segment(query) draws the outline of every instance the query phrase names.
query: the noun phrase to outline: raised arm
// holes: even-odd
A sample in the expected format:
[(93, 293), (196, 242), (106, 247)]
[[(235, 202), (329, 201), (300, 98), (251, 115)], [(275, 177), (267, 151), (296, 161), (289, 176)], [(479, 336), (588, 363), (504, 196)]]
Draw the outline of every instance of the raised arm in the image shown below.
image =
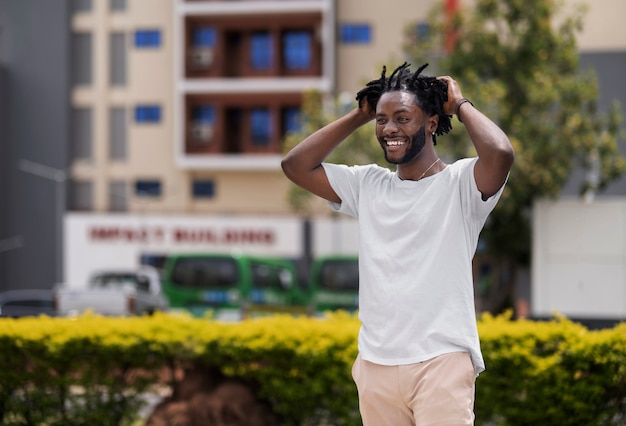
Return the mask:
[(347, 137), (359, 127), (370, 121), (374, 117), (366, 103), (362, 106), (355, 109), (333, 122), (313, 133), (288, 152), (281, 162), (282, 169), (287, 177), (301, 187), (327, 200), (334, 202), (342, 201), (332, 188), (321, 164), (330, 153)]
[(469, 102), (464, 100), (462, 93), (456, 81), (449, 76), (439, 77), (448, 84), (448, 100), (444, 106), (446, 114), (450, 115), (457, 114), (457, 118), (464, 124), (479, 157), (474, 170), (474, 174), (477, 186), (485, 200), (497, 193), (505, 181), (514, 161), (514, 150), (506, 134), (490, 119), (482, 113)]

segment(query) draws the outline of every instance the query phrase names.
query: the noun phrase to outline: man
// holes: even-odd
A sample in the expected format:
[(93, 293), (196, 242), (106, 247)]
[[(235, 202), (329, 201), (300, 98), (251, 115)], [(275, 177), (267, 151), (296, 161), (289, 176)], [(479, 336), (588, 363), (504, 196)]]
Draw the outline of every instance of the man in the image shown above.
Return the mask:
[[(472, 425), (474, 421), (474, 396), (475, 378), (484, 368), (476, 325), (471, 264), (480, 231), (501, 194), (514, 159), (514, 151), (507, 137), (500, 128), (465, 99), (456, 81), (447, 76), (438, 78), (420, 75), (426, 64), (412, 74), (406, 62), (387, 77), (385, 67), (380, 78), (372, 81), (357, 94), (358, 108), (312, 134), (291, 150), (283, 159), (282, 166), (287, 177), (300, 186), (329, 201), (332, 209), (359, 218), (359, 254), (360, 279), (358, 356), (352, 370), (359, 396), (359, 409), (365, 426), (440, 425)], [(376, 135), (388, 162), (396, 165), (396, 172), (374, 165), (352, 166), (324, 163), (325, 158), (352, 132), (375, 118)], [(446, 165), (435, 152), (436, 136), (450, 131), (453, 113), (463, 123), (478, 155)]]

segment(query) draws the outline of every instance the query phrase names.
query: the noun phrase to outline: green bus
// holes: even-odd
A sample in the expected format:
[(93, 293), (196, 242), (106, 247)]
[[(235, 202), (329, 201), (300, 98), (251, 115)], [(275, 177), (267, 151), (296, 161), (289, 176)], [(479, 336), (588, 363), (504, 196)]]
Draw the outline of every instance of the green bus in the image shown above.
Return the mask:
[(323, 256), (314, 259), (311, 266), (309, 282), (311, 295), (310, 300), (311, 305), (316, 314), (321, 314), (326, 311), (331, 311), (344, 310), (350, 312), (354, 312), (358, 310), (359, 275), (358, 262), (358, 257), (355, 255), (335, 255), (331, 256)]
[(164, 291), (172, 311), (187, 311), (195, 316), (202, 317), (208, 315), (214, 318), (227, 321), (236, 321), (246, 318), (280, 312), (299, 314), (309, 314), (308, 292), (299, 285), (296, 264), (288, 259), (240, 254), (199, 253), (168, 254), (164, 267), (162, 280)]

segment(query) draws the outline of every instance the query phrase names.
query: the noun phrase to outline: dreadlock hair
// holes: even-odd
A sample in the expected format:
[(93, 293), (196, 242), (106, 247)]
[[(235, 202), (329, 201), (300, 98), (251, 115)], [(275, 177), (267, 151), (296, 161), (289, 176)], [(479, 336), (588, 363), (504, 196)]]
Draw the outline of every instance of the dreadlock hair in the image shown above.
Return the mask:
[[(357, 93), (356, 99), (360, 108), (365, 100), (374, 111), (378, 102), (383, 93), (395, 91), (403, 91), (415, 94), (417, 105), (428, 115), (438, 115), (438, 126), (435, 132), (436, 135), (442, 135), (449, 132), (452, 128), (450, 116), (444, 113), (443, 107), (447, 99), (447, 83), (434, 77), (422, 75), (420, 74), (429, 64), (424, 64), (413, 73), (409, 70), (410, 65), (406, 62), (393, 71), (390, 76), (386, 77), (387, 66), (383, 66), (381, 77), (371, 81)], [(436, 140), (433, 136), (433, 140), (436, 145)]]

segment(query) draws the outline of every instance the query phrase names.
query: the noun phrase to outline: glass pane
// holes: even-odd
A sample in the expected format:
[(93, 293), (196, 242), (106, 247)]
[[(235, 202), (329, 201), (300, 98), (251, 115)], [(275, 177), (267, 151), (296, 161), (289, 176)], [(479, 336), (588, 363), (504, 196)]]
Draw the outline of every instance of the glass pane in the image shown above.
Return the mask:
[(213, 181), (207, 180), (195, 180), (192, 185), (192, 191), (194, 198), (213, 198), (215, 195), (215, 185)]
[(73, 33), (71, 39), (71, 51), (72, 63), (71, 78), (73, 86), (86, 85), (90, 85), (92, 82), (92, 73), (93, 75), (92, 64), (93, 49), (92, 46), (92, 33)]
[(73, 210), (86, 211), (93, 210), (93, 186), (91, 182), (83, 181), (72, 181), (70, 188), (70, 208)]
[(127, 6), (126, 4), (126, 0), (110, 0), (110, 10), (113, 11), (122, 11), (126, 10)]
[(127, 73), (126, 74), (127, 62), (126, 37), (124, 33), (111, 33), (110, 38), (110, 84), (115, 85), (122, 86), (126, 85)]
[(72, 111), (72, 123), (71, 146), (71, 158), (74, 160), (91, 160), (92, 156), (93, 121), (92, 114), (92, 110), (89, 108), (74, 108)]
[(161, 35), (160, 31), (155, 29), (149, 30), (139, 30), (135, 32), (135, 46), (140, 47), (156, 47), (160, 46), (161, 42)]
[(271, 68), (273, 61), (273, 46), (271, 34), (264, 32), (253, 33), (251, 40), (251, 65), (253, 70), (258, 71), (263, 71)]
[(237, 265), (235, 261), (231, 259), (209, 258), (199, 258), (181, 258), (176, 261), (172, 271), (172, 280), (175, 285), (185, 287), (200, 289), (204, 289), (220, 287), (233, 287), (237, 285), (239, 279), (239, 275)]
[(311, 67), (312, 57), (311, 45), (312, 39), (311, 33), (307, 31), (290, 31), (283, 34), (283, 58), (286, 69), (291, 70), (306, 70)]
[(371, 42), (371, 27), (367, 24), (343, 24), (340, 31), (341, 37), (341, 41), (344, 43), (363, 43), (365, 44)]
[(161, 110), (160, 106), (150, 105), (142, 105), (135, 108), (135, 121), (139, 123), (148, 123), (159, 122), (161, 119)]
[(109, 211), (128, 211), (128, 204), (127, 183), (123, 181), (113, 181), (109, 183)]
[(283, 134), (292, 133), (297, 132), (301, 130), (301, 112), (300, 108), (296, 107), (288, 107), (283, 109), (282, 117), (283, 125)]
[(135, 187), (135, 192), (138, 197), (155, 197), (161, 195), (161, 182), (157, 180), (143, 180), (141, 181), (137, 181)]
[(123, 107), (114, 107), (110, 109), (109, 126), (110, 124), (109, 133), (109, 151), (110, 159), (115, 160), (125, 160), (127, 157), (127, 132), (126, 109)]
[(212, 27), (202, 27), (193, 29), (192, 34), (192, 46), (210, 47), (214, 47), (216, 43), (217, 39), (217, 35), (216, 30)]
[(202, 105), (200, 106), (193, 107), (192, 112), (192, 120), (195, 122), (199, 122), (209, 124), (213, 124), (215, 121), (215, 108), (211, 105)]
[(256, 108), (251, 111), (251, 130), (252, 134), (251, 136), (253, 143), (260, 145), (268, 144), (271, 138), (271, 115), (268, 108)]
[(90, 12), (92, 9), (92, 0), (71, 0), (71, 4), (70, 5), (72, 12), (76, 13), (79, 12)]
[(359, 281), (358, 261), (330, 261), (322, 265), (320, 286), (323, 288), (337, 290), (358, 290)]

